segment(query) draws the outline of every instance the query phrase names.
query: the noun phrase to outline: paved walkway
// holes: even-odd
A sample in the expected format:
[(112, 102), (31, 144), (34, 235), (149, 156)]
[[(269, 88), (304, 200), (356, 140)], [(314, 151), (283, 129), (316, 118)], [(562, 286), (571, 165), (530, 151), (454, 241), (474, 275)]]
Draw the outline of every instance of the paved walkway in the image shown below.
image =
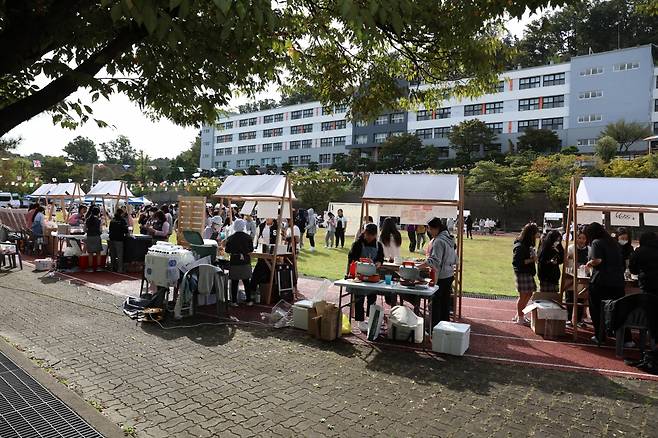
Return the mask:
[(363, 345), (318, 342), (294, 330), (271, 330), (256, 326), (208, 326), (164, 331), (155, 325), (137, 325), (119, 312), (120, 297), (26, 271), (0, 274), (0, 335), (27, 349), (26, 353), (49, 364), (60, 379), (88, 400), (100, 404), (111, 421), (135, 427), (138, 437), (207, 436), (461, 436), (613, 436), (652, 437), (658, 429), (658, 383), (512, 365), (502, 365), (470, 358), (441, 358), (421, 353)]

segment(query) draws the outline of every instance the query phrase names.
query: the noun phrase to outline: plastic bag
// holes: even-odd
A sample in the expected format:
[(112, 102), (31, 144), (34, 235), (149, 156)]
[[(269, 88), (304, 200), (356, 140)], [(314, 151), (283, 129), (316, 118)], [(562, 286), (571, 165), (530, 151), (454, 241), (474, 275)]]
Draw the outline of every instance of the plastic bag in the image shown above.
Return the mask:
[(350, 319), (347, 314), (342, 314), (341, 325), (341, 332), (344, 336), (351, 333), (351, 324)]
[(332, 285), (332, 282), (326, 279), (324, 279), (315, 295), (312, 300), (317, 302), (318, 301), (326, 301), (326, 299), (329, 287)]
[(272, 324), (276, 328), (280, 328), (285, 327), (291, 325), (292, 321), (292, 305), (282, 300), (280, 300), (272, 309), (271, 313), (261, 313), (261, 318), (264, 322)]

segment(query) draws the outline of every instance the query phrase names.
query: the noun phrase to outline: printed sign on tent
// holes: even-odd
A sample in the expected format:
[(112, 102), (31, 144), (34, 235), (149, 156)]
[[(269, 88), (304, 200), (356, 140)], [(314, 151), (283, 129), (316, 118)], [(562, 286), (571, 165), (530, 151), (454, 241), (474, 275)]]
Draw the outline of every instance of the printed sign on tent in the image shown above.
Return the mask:
[(433, 206), (432, 209), (432, 217), (428, 217), (428, 221), (435, 217), (443, 219), (453, 218), (451, 219), (455, 219), (458, 215), (458, 211), (457, 207), (453, 206)]
[(645, 213), (643, 214), (644, 218), (644, 225), (647, 226), (658, 226), (658, 213)]
[(402, 214), (402, 205), (382, 204), (378, 204), (378, 215), (381, 217), (400, 217)]
[(427, 217), (433, 215), (432, 210), (432, 206), (426, 205), (411, 205), (409, 206), (404, 206), (401, 213), (400, 220), (401, 224), (407, 224), (422, 225), (427, 223)]
[(629, 212), (613, 211), (610, 213), (611, 221), (611, 225), (622, 226), (639, 226), (639, 213), (635, 212)]
[(271, 218), (273, 219), (278, 218), (278, 209), (279, 205), (278, 202), (272, 201), (259, 201), (257, 207), (257, 211), (258, 217), (262, 219)]
[(240, 214), (249, 215), (253, 213), (254, 208), (256, 204), (256, 201), (246, 201), (240, 211)]
[(600, 211), (577, 211), (577, 220), (578, 224), (583, 225), (587, 225), (593, 222), (603, 223), (603, 213)]

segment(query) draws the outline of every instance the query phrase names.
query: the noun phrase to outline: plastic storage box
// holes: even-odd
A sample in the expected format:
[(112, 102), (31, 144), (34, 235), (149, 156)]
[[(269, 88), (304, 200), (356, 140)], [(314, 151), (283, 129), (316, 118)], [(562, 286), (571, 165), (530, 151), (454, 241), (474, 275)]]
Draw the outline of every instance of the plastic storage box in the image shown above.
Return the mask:
[(292, 326), (298, 329), (304, 330), (308, 330), (308, 318), (309, 310), (313, 308), (313, 302), (309, 300), (302, 300), (295, 303), (292, 308), (293, 313), (293, 317)]
[(461, 356), (465, 353), (469, 346), (470, 338), (470, 325), (445, 321), (442, 321), (433, 328), (432, 337), (432, 351), (439, 353), (443, 353), (452, 355)]

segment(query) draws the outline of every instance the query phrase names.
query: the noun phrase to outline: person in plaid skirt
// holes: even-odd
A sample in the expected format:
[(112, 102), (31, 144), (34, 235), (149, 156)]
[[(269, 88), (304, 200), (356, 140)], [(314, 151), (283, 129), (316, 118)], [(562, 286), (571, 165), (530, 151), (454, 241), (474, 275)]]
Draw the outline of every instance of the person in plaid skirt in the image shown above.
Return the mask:
[(516, 286), (519, 296), (517, 303), (517, 313), (513, 320), (516, 324), (529, 325), (529, 320), (524, 316), (523, 311), (530, 299), (532, 295), (537, 289), (535, 280), (537, 259), (536, 242), (540, 233), (537, 225), (533, 223), (528, 223), (523, 229), (519, 236), (515, 241), (513, 247), (513, 259), (512, 263), (516, 280)]

